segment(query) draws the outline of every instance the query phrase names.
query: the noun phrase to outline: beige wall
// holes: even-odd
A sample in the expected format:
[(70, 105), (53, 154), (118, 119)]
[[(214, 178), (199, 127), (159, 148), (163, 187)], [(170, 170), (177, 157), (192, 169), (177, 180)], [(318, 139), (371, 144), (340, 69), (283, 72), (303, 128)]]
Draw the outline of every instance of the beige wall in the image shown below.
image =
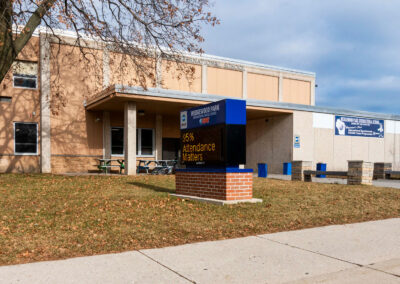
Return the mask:
[[(155, 87), (155, 72), (155, 59), (147, 59), (133, 58), (125, 54), (110, 52), (109, 55), (109, 69), (110, 85), (117, 84), (136, 86), (140, 86), (144, 85), (148, 87)], [(138, 69), (135, 63), (136, 60), (144, 67), (148, 70), (144, 73)], [(143, 75), (147, 73), (147, 76)]]
[(394, 169), (400, 169), (400, 134), (395, 134), (385, 133), (385, 138), (372, 138), (344, 136), (336, 136), (334, 126), (334, 115), (324, 115), (331, 116), (332, 125), (316, 126), (312, 112), (294, 112), (294, 126), (293, 135), (300, 135), (301, 146), (300, 149), (293, 149), (293, 160), (313, 161), (313, 169), (318, 162), (327, 163), (327, 170), (333, 170), (346, 171), (348, 166), (348, 160), (362, 160), (370, 162), (392, 162)]
[(211, 67), (207, 67), (207, 90), (209, 94), (211, 94), (241, 98), (243, 91), (242, 86), (243, 82), (242, 72), (226, 69), (217, 68)]
[(290, 162), (292, 159), (292, 134), (293, 119), (292, 115), (279, 115), (281, 116), (270, 117), (261, 119), (247, 121), (246, 138), (247, 142), (246, 151), (246, 168), (253, 168), (256, 173), (257, 171), (257, 163), (268, 163), (268, 173), (282, 173), (283, 162)]
[(385, 158), (385, 162), (389, 162), (393, 164), (393, 168), (396, 170), (400, 170), (400, 121), (391, 121), (387, 120), (386, 122), (385, 120), (385, 148), (384, 152)]
[[(13, 88), (13, 75), (11, 69), (6, 75), (4, 80), (0, 83), (0, 96), (11, 97), (11, 102), (0, 102), (0, 172), (39, 172), (39, 166), (40, 144), (38, 144), (38, 155), (20, 156), (14, 156), (14, 131), (13, 122), (34, 122), (38, 123), (38, 131), (40, 128), (40, 97), (39, 93), (40, 87), (39, 82), (36, 90), (19, 88)], [(38, 38), (34, 37), (28, 43), (18, 57), (19, 60), (25, 60), (34, 62), (38, 62)], [(37, 141), (40, 143), (40, 136)]]
[(96, 157), (85, 157), (65, 156), (67, 157), (61, 156), (54, 156), (53, 154), (51, 161), (52, 173), (79, 173), (94, 172), (98, 172), (97, 164), (98, 166), (98, 159), (103, 157), (100, 155)]
[(0, 155), (0, 173), (8, 172), (15, 173), (36, 173), (40, 172), (39, 161), (39, 156), (4, 156)]
[(191, 64), (179, 65), (170, 61), (166, 61), (162, 60), (162, 88), (190, 92), (194, 92), (201, 93), (202, 67), (198, 65)]
[(28, 42), (27, 44), (22, 50), (18, 56), (18, 58), (19, 60), (30, 61), (38, 62), (39, 60), (39, 37), (32, 37)]
[(51, 71), (51, 107), (53, 111), (51, 118), (51, 149), (52, 155), (93, 155), (95, 156), (103, 154), (102, 143), (102, 133), (103, 129), (102, 120), (102, 113), (89, 111), (85, 111), (85, 100), (102, 89), (102, 69), (97, 62), (102, 59), (102, 51), (91, 51), (94, 56), (88, 55), (90, 61), (86, 61), (82, 56), (78, 48), (70, 46), (60, 46), (52, 44), (52, 53), (50, 65)]
[(306, 81), (297, 80), (285, 78), (283, 80), (283, 88), (282, 93), (284, 102), (309, 105), (311, 104), (311, 83)]
[[(297, 160), (312, 161), (314, 160), (314, 128), (312, 127), (313, 123), (313, 117), (311, 112), (302, 112), (296, 111), (293, 115), (293, 134), (292, 132), (291, 142), (293, 150), (293, 160)], [(300, 135), (300, 148), (294, 148), (293, 144), (295, 135)]]
[(279, 77), (250, 73), (248, 73), (247, 82), (247, 97), (250, 99), (266, 100), (273, 101), (278, 101), (279, 91)]

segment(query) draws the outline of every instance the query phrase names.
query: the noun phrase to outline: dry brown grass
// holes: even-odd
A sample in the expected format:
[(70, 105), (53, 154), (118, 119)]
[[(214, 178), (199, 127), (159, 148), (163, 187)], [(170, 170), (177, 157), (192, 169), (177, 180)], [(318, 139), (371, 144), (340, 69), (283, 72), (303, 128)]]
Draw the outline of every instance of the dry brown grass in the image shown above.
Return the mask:
[(123, 251), (168, 246), (201, 241), (229, 238), (333, 224), (340, 224), (396, 217), (400, 217), (400, 190), (361, 186), (334, 185), (258, 179), (254, 180), (254, 196), (265, 201), (260, 204), (244, 204), (232, 206), (222, 206), (186, 201), (169, 197), (168, 192), (174, 192), (174, 176), (143, 176), (135, 177), (113, 176), (89, 176), (71, 177), (51, 175), (24, 175), (2, 174), (0, 178), (0, 264), (2, 265)]

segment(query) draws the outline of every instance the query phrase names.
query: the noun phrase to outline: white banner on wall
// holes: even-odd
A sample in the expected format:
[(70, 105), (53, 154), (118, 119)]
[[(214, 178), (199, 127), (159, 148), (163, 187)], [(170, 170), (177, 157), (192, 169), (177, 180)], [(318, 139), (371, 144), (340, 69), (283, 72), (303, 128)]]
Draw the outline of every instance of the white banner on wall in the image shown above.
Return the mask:
[(317, 128), (332, 129), (334, 128), (334, 115), (329, 114), (317, 113), (313, 113), (313, 128)]
[(385, 132), (391, 134), (400, 134), (400, 121), (385, 120)]

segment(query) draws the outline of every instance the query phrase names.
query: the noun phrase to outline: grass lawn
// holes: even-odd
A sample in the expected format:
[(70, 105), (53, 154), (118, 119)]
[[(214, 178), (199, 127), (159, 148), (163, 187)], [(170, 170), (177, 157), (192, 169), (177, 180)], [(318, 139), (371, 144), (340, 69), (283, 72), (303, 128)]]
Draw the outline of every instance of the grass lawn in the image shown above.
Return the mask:
[(167, 194), (174, 191), (174, 176), (140, 176), (136, 177), (116, 176), (87, 176), (71, 177), (52, 175), (30, 175), (0, 174), (0, 265), (23, 263), (42, 260), (50, 260), (70, 257), (176, 245), (193, 242), (229, 238), (333, 224), (340, 224), (396, 217), (400, 217), (400, 190), (367, 186), (347, 186), (258, 179), (254, 179), (254, 197), (261, 198), (265, 201), (260, 204), (244, 204), (232, 206), (222, 206), (192, 202), (171, 197)]

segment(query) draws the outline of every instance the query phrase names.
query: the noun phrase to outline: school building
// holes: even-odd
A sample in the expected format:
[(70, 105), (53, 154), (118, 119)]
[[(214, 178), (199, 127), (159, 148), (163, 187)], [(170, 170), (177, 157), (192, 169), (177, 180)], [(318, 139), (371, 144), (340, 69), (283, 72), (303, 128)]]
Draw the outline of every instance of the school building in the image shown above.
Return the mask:
[(59, 32), (57, 38), (63, 39), (62, 44), (39, 29), (24, 49), (0, 86), (0, 172), (21, 172), (68, 173), (97, 171), (98, 159), (103, 158), (119, 157), (125, 160), (127, 174), (136, 174), (137, 159), (174, 159), (180, 156), (180, 129), (179, 112), (187, 108), (227, 98), (243, 99), (247, 102), (246, 168), (257, 169), (257, 163), (266, 162), (270, 173), (281, 173), (283, 163), (295, 160), (313, 161), (313, 166), (319, 162), (327, 163), (328, 170), (347, 171), (347, 160), (358, 160), (393, 163), (393, 169), (400, 170), (400, 116), (315, 106), (315, 73), (308, 72), (207, 55), (185, 55), (184, 62), (195, 71), (193, 81), (179, 75), (175, 64), (161, 58), (155, 60), (154, 68), (155, 80), (145, 90), (136, 83), (136, 72), (128, 59), (124, 65), (124, 55), (99, 42), (87, 40), (84, 49), (94, 55), (95, 59), (87, 63), (76, 44), (76, 38), (67, 32)]

